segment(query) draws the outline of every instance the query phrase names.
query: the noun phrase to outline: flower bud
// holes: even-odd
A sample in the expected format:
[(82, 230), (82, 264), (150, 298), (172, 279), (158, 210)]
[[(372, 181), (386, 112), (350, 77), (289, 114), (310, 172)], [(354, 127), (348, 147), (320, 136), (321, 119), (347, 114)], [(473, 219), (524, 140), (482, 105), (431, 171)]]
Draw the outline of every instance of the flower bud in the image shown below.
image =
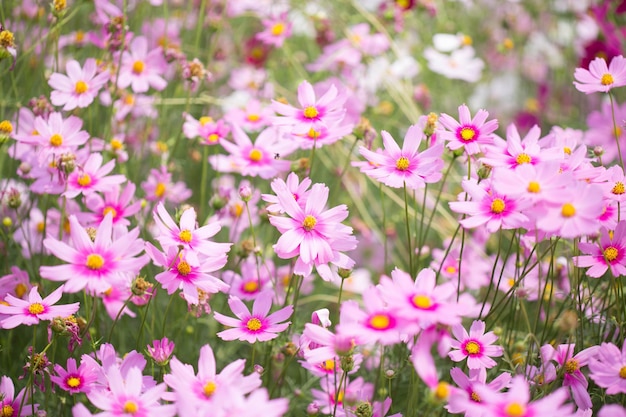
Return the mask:
[(306, 411), (308, 416), (315, 416), (319, 414), (320, 409), (318, 405), (314, 402), (308, 405)]
[(250, 201), (252, 194), (252, 190), (250, 186), (248, 185), (242, 185), (239, 189), (239, 195), (244, 202), (246, 202)]

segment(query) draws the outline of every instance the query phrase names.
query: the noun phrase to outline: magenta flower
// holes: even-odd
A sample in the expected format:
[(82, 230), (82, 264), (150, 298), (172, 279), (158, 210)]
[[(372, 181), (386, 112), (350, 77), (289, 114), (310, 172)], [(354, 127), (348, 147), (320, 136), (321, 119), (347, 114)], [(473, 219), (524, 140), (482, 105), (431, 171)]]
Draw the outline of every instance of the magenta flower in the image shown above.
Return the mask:
[(55, 256), (69, 263), (64, 265), (48, 266), (40, 266), (40, 272), (41, 276), (53, 281), (66, 281), (65, 292), (77, 292), (85, 288), (95, 295), (106, 291), (113, 285), (118, 285), (135, 277), (139, 271), (148, 261), (148, 257), (144, 255), (136, 257), (143, 249), (144, 241), (138, 238), (139, 232), (138, 227), (113, 240), (112, 215), (108, 214), (98, 227), (93, 241), (74, 215), (69, 216), (70, 231), (73, 246), (50, 237), (44, 239), (44, 246)]
[(621, 350), (612, 343), (602, 343), (595, 353), (590, 359), (588, 364), (590, 372), (589, 376), (597, 385), (606, 389), (606, 394), (613, 395), (620, 393), (626, 393), (626, 341), (622, 346)]
[(261, 32), (257, 33), (255, 37), (262, 42), (268, 45), (274, 46), (279, 48), (290, 35), (291, 37), (292, 25), (287, 19), (287, 13), (285, 12), (276, 17), (271, 17), (262, 21), (265, 29)]
[(111, 214), (114, 227), (118, 226), (125, 228), (131, 225), (128, 218), (135, 215), (141, 208), (142, 202), (138, 201), (131, 203), (135, 193), (136, 187), (132, 182), (128, 182), (122, 191), (119, 186), (115, 186), (111, 189), (104, 192), (102, 196), (96, 193), (91, 194), (86, 200), (86, 207), (94, 214), (90, 217), (93, 222), (99, 224), (103, 221), (107, 214)]
[(456, 339), (451, 341), (451, 346), (453, 350), (448, 354), (453, 361), (459, 362), (467, 358), (467, 365), (471, 369), (491, 368), (497, 364), (491, 357), (498, 357), (503, 355), (503, 348), (492, 344), (499, 338), (492, 332), (485, 333), (485, 322), (476, 319), (471, 325), (469, 335), (461, 323), (453, 326), (452, 331)]
[(405, 185), (409, 188), (414, 189), (423, 188), (426, 183), (433, 183), (439, 181), (442, 176), (441, 170), (444, 164), (442, 157), (443, 146), (441, 142), (420, 153), (419, 148), (421, 142), (425, 135), (422, 128), (417, 125), (412, 125), (408, 130), (404, 138), (402, 150), (388, 132), (381, 131), (384, 147), (382, 153), (372, 151), (362, 146), (359, 152), (374, 166), (363, 171), (367, 175), (391, 187), (400, 188)]
[(57, 317), (65, 318), (77, 312), (80, 306), (79, 302), (66, 305), (53, 305), (61, 299), (64, 288), (63, 284), (43, 299), (38, 292), (38, 287), (33, 287), (30, 292), (27, 300), (22, 300), (11, 295), (7, 295), (4, 300), (7, 304), (0, 304), (0, 314), (7, 315), (0, 322), (0, 327), (7, 329), (11, 329), (23, 324), (28, 326), (37, 324), (42, 320), (50, 321)]
[(103, 411), (99, 416), (104, 417), (125, 417), (129, 415), (136, 417), (146, 417), (158, 415), (164, 417), (172, 417), (177, 413), (174, 405), (160, 405), (160, 400), (163, 396), (167, 388), (165, 384), (154, 385), (142, 392), (145, 386), (142, 380), (143, 376), (140, 368), (132, 366), (123, 376), (118, 366), (110, 366), (106, 372), (106, 378), (108, 385), (108, 390), (93, 390), (86, 395), (92, 404)]
[(573, 258), (574, 265), (580, 268), (590, 267), (586, 273), (589, 277), (600, 278), (609, 268), (613, 277), (618, 277), (622, 275), (626, 275), (626, 221), (620, 221), (612, 234), (604, 228), (601, 229), (599, 243), (579, 242), (578, 246), (581, 252), (587, 255), (577, 256)]
[(89, 106), (95, 99), (99, 91), (109, 81), (109, 74), (106, 70), (96, 74), (98, 70), (96, 60), (92, 58), (88, 58), (82, 70), (77, 60), (71, 60), (66, 63), (66, 69), (67, 75), (57, 73), (53, 73), (50, 77), (49, 84), (54, 90), (51, 92), (50, 97), (52, 104), (56, 106), (64, 106), (63, 110), (68, 111), (77, 108), (84, 108)]
[[(248, 136), (238, 125), (234, 125), (232, 133), (235, 144), (225, 140), (220, 142), (222, 146), (230, 155), (229, 157), (231, 170), (240, 173), (244, 176), (259, 176), (264, 179), (269, 179), (274, 177), (281, 173), (288, 172), (291, 167), (291, 161), (282, 158), (292, 153), (295, 149), (287, 140), (283, 138), (283, 134), (278, 129), (270, 127), (261, 132), (253, 144)], [(277, 159), (275, 155), (281, 156)]]
[(268, 314), (272, 305), (272, 291), (267, 291), (260, 294), (254, 302), (252, 313), (238, 297), (230, 296), (228, 303), (232, 311), (238, 318), (228, 317), (216, 312), (214, 314), (216, 320), (222, 324), (233, 328), (222, 331), (217, 334), (222, 340), (229, 341), (237, 339), (251, 343), (258, 341), (267, 341), (275, 338), (291, 324), (291, 322), (281, 323), (290, 317), (293, 312), (293, 306), (289, 305), (269, 315)]
[(188, 189), (185, 183), (181, 181), (177, 182), (173, 182), (171, 172), (170, 174), (165, 166), (161, 166), (160, 169), (151, 169), (147, 180), (141, 183), (141, 187), (146, 194), (146, 199), (150, 201), (167, 201), (176, 204), (183, 202), (191, 196), (191, 190)]
[(611, 62), (608, 66), (604, 58), (599, 57), (590, 62), (588, 70), (581, 68), (576, 68), (574, 75), (575, 80), (574, 84), (577, 90), (589, 94), (596, 92), (608, 92), (614, 88), (626, 85), (626, 59), (621, 55), (612, 58)]
[(225, 258), (227, 253), (230, 249), (231, 243), (218, 243), (210, 241), (209, 238), (214, 236), (220, 231), (221, 227), (220, 222), (213, 222), (207, 225), (201, 227), (197, 227), (195, 209), (191, 208), (186, 209), (180, 217), (180, 226), (176, 224), (163, 205), (160, 201), (155, 209), (153, 213), (154, 220), (161, 233), (156, 238), (164, 249), (171, 247), (181, 247), (188, 250), (191, 253), (200, 253), (212, 257)]
[(232, 125), (237, 125), (248, 132), (257, 132), (270, 125), (270, 117), (274, 116), (274, 112), (268, 107), (263, 107), (259, 101), (255, 99), (251, 99), (246, 102), (244, 108), (234, 108), (230, 110), (225, 114), (224, 119)]
[(325, 207), (328, 199), (329, 188), (322, 184), (313, 184), (304, 208), (297, 203), (285, 185), (280, 181), (275, 180), (272, 185), (277, 195), (280, 205), (290, 217), (270, 216), (270, 223), (278, 229), (282, 235), (274, 246), (277, 256), (283, 259), (288, 259), (299, 256), (294, 269), (294, 273), (305, 276), (310, 275), (313, 264), (323, 279), (330, 281), (334, 278), (327, 264), (332, 263), (342, 268), (351, 269), (354, 265), (354, 261), (340, 252), (354, 249), (357, 243), (356, 238), (351, 234), (353, 229), (340, 223), (348, 217), (347, 207), (343, 204), (325, 211)]
[(459, 122), (447, 114), (442, 114), (439, 120), (442, 126), (448, 130), (439, 129), (437, 132), (438, 138), (448, 141), (447, 147), (452, 150), (464, 148), (468, 155), (472, 155), (481, 152), (480, 145), (490, 144), (494, 142), (492, 134), (498, 127), (498, 121), (494, 120), (486, 121), (489, 114), (486, 110), (479, 110), (473, 119), (466, 104), (458, 107), (459, 115)]
[(36, 413), (40, 405), (29, 403), (29, 397), (27, 389), (23, 388), (15, 397), (15, 388), (12, 380), (7, 376), (2, 376), (0, 379), (0, 412), (3, 417), (17, 417), (30, 415), (34, 407)]
[(99, 370), (92, 361), (81, 361), (81, 365), (77, 367), (75, 358), (68, 358), (67, 363), (67, 371), (61, 365), (57, 364), (54, 365), (54, 370), (57, 375), (50, 376), (51, 381), (61, 388), (62, 390), (67, 391), (71, 394), (84, 393), (88, 393), (91, 391), (93, 383), (97, 381), (100, 374)]
[(159, 366), (163, 366), (167, 365), (172, 355), (175, 346), (174, 342), (170, 341), (166, 336), (161, 339), (154, 340), (152, 345), (147, 345), (147, 353)]
[(124, 175), (116, 175), (106, 176), (115, 168), (115, 160), (111, 160), (102, 166), (103, 158), (100, 153), (91, 153), (82, 167), (78, 167), (68, 176), (67, 183), (67, 190), (63, 195), (68, 198), (73, 198), (81, 194), (87, 196), (95, 192), (106, 192), (112, 190), (115, 185), (122, 183), (127, 180)]
[(148, 44), (147, 39), (143, 36), (138, 36), (133, 39), (128, 50), (122, 53), (121, 64), (117, 84), (121, 88), (126, 88), (130, 86), (135, 93), (143, 93), (148, 91), (150, 87), (159, 91), (164, 89), (168, 83), (161, 76), (165, 71), (167, 67), (167, 63), (164, 58), (162, 49), (159, 47), (148, 52)]
[(472, 199), (469, 201), (457, 201), (449, 203), (451, 210), (458, 213), (468, 214), (468, 217), (459, 221), (462, 226), (467, 229), (485, 225), (488, 232), (493, 233), (500, 229), (513, 229), (525, 226), (528, 220), (527, 216), (520, 212), (524, 208), (525, 202), (508, 195), (498, 193), (491, 189), (488, 181), (478, 184), (476, 180), (472, 179), (464, 179), (462, 183), (463, 188)]
[[(286, 182), (279, 178), (275, 179), (271, 184), (272, 189), (276, 194), (278, 190), (284, 189), (286, 187), (300, 207), (304, 209), (306, 206), (306, 201), (310, 192), (309, 190), (308, 190), (312, 183), (309, 177), (303, 178), (300, 182), (298, 175), (292, 171), (288, 176)], [(277, 196), (270, 194), (262, 194), (262, 199), (271, 204), (265, 209), (271, 213), (284, 213), (285, 211), (280, 204)]]

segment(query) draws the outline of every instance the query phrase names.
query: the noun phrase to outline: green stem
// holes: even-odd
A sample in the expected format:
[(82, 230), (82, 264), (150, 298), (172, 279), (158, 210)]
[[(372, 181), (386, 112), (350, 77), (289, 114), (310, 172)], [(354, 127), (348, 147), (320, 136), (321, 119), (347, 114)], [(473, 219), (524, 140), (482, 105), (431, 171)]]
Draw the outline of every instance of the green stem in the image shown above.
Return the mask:
[(617, 129), (615, 113), (615, 108), (614, 103), (613, 96), (611, 92), (609, 92), (610, 103), (611, 105), (611, 110), (613, 126), (613, 130), (616, 141), (616, 145), (617, 147), (620, 165), (622, 168), (623, 171), (624, 169), (624, 164), (623, 162), (621, 150), (619, 138), (619, 133)]
[(413, 278), (413, 251), (412, 246), (409, 220), (408, 203), (408, 195), (407, 191), (406, 182), (404, 182), (404, 188), (403, 186), (404, 191), (405, 209), (405, 222), (406, 226), (407, 238), (409, 261), (409, 273)]

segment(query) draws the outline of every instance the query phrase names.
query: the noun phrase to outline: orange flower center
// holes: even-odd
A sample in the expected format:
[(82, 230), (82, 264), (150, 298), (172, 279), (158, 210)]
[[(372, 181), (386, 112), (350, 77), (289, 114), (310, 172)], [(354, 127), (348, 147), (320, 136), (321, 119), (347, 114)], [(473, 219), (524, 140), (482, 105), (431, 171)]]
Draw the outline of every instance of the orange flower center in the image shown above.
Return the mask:
[(192, 238), (192, 232), (186, 229), (184, 230), (182, 230), (179, 234), (179, 239), (184, 242), (187, 243), (191, 242)]
[(86, 267), (92, 270), (98, 270), (102, 268), (104, 264), (104, 260), (102, 256), (94, 253), (87, 256)]
[(250, 151), (249, 156), (250, 160), (255, 162), (259, 162), (263, 157), (263, 153), (259, 150), (255, 148)]
[(49, 144), (54, 147), (58, 147), (62, 145), (63, 144), (63, 140), (62, 136), (58, 134), (55, 134), (51, 136), (49, 140)]
[(607, 86), (607, 85), (611, 85), (615, 82), (614, 81), (612, 74), (608, 73), (605, 73), (601, 78), (601, 84)]
[(612, 262), (613, 261), (618, 257), (619, 253), (618, 249), (613, 246), (610, 246), (605, 249), (604, 249), (603, 253), (605, 258), (608, 262)]
[(257, 318), (251, 318), (246, 322), (246, 327), (251, 331), (255, 332), (261, 329), (262, 325), (261, 321)]
[(304, 109), (303, 114), (305, 118), (312, 119), (317, 117), (319, 113), (315, 106), (309, 106)]
[(317, 222), (316, 218), (310, 215), (307, 215), (303, 221), (303, 226), (306, 231), (310, 231), (314, 229), (317, 223)]
[(85, 173), (86, 174), (79, 175), (77, 182), (81, 187), (85, 187), (91, 184), (92, 181), (90, 175)]
[(492, 201), (491, 206), (491, 211), (496, 214), (500, 214), (504, 211), (506, 206), (503, 200), (499, 198), (497, 198)]
[(569, 218), (574, 216), (576, 214), (576, 210), (574, 206), (570, 203), (565, 203), (562, 207), (561, 213), (563, 217)]
[(137, 60), (139, 61), (135, 61), (132, 68), (132, 72), (136, 74), (140, 74), (144, 71), (145, 67), (145, 65), (143, 61)]
[(88, 85), (83, 81), (78, 81), (75, 85), (75, 92), (78, 94), (82, 94), (88, 91)]

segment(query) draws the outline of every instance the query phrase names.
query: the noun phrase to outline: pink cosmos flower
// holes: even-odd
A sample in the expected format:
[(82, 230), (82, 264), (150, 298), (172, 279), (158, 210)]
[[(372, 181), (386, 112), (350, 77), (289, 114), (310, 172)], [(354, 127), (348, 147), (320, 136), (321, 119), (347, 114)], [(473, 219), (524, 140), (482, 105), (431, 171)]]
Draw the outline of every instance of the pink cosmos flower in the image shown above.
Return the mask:
[(84, 108), (89, 106), (95, 99), (99, 91), (109, 81), (109, 75), (108, 71), (103, 71), (96, 75), (98, 69), (95, 58), (90, 58), (85, 61), (84, 67), (81, 69), (80, 64), (75, 60), (71, 60), (66, 63), (66, 68), (67, 76), (59, 73), (53, 73), (50, 77), (49, 84), (54, 90), (51, 92), (50, 97), (52, 104), (56, 106), (64, 106), (63, 110), (68, 111), (77, 108)]
[(10, 294), (6, 296), (4, 300), (7, 304), (0, 304), (0, 314), (7, 315), (0, 322), (0, 327), (7, 329), (11, 329), (23, 324), (28, 326), (37, 324), (42, 320), (50, 321), (57, 317), (67, 317), (77, 312), (80, 306), (79, 302), (66, 305), (54, 305), (62, 296), (64, 288), (62, 285), (46, 297), (42, 299), (38, 291), (38, 287), (33, 287), (28, 295), (28, 299), (24, 300), (15, 297)]
[(269, 315), (268, 314), (272, 305), (272, 291), (267, 291), (260, 294), (253, 303), (252, 314), (244, 303), (238, 297), (230, 296), (228, 302), (230, 309), (238, 318), (228, 317), (216, 312), (214, 314), (215, 318), (219, 323), (233, 328), (222, 331), (217, 334), (222, 340), (229, 341), (237, 339), (251, 343), (258, 341), (267, 341), (275, 338), (291, 324), (291, 322), (280, 323), (290, 317), (293, 312), (293, 306), (289, 305)]
[(256, 34), (256, 38), (266, 44), (274, 46), (278, 48), (281, 47), (285, 40), (291, 36), (292, 28), (292, 23), (287, 20), (287, 13), (285, 12), (277, 16), (262, 20), (264, 26), (264, 30)]
[(164, 254), (155, 247), (147, 242), (146, 247), (146, 252), (153, 261), (155, 265), (167, 268), (166, 270), (156, 275), (155, 278), (170, 295), (180, 288), (183, 298), (190, 304), (199, 304), (199, 290), (209, 293), (226, 292), (230, 286), (210, 273), (220, 269), (228, 262), (225, 253), (217, 256), (189, 255), (189, 250), (180, 250), (174, 246), (169, 246)]
[(597, 417), (626, 417), (626, 409), (621, 406), (617, 404), (610, 404), (608, 405), (604, 405), (600, 410)]
[(191, 190), (187, 188), (186, 184), (182, 181), (174, 182), (172, 180), (172, 175), (165, 166), (161, 166), (160, 169), (151, 169), (147, 180), (141, 183), (141, 187), (146, 194), (146, 199), (150, 201), (165, 201), (177, 204), (187, 200), (192, 194)]
[(32, 286), (29, 281), (29, 276), (27, 271), (22, 270), (15, 266), (10, 267), (11, 272), (8, 274), (0, 277), (0, 300), (3, 300), (9, 294), (14, 296), (17, 298), (22, 299), (27, 296)]
[(268, 107), (263, 107), (259, 101), (255, 99), (251, 99), (245, 103), (245, 107), (241, 108), (233, 108), (225, 114), (224, 119), (232, 125), (238, 125), (247, 132), (255, 132), (261, 130), (270, 124), (270, 117), (274, 116), (274, 112)]
[(137, 367), (131, 367), (123, 376), (120, 368), (111, 365), (106, 372), (107, 390), (92, 390), (86, 395), (92, 404), (103, 411), (99, 416), (104, 417), (124, 417), (130, 415), (137, 417), (146, 417), (156, 415), (164, 417), (172, 417), (177, 413), (174, 404), (163, 405), (159, 402), (168, 387), (163, 383), (145, 389), (141, 369)]
[(467, 364), (470, 369), (491, 368), (497, 364), (491, 357), (498, 357), (503, 355), (503, 348), (492, 344), (499, 338), (492, 332), (485, 333), (485, 322), (476, 319), (471, 325), (469, 334), (460, 323), (451, 328), (456, 340), (452, 340), (451, 345), (453, 349), (448, 355), (454, 362), (459, 362), (467, 358)]
[(51, 381), (61, 388), (62, 390), (67, 391), (71, 394), (84, 393), (89, 393), (93, 387), (93, 383), (97, 381), (99, 376), (99, 370), (91, 361), (81, 361), (81, 365), (77, 367), (75, 358), (68, 358), (67, 363), (67, 371), (60, 364), (55, 364), (54, 370), (57, 375), (50, 376)]
[[(280, 190), (286, 187), (300, 207), (304, 209), (306, 206), (306, 202), (310, 191), (308, 190), (312, 183), (310, 178), (304, 178), (300, 182), (298, 175), (292, 171), (288, 176), (286, 182), (279, 178), (275, 179), (271, 184), (272, 190), (276, 193)], [(277, 196), (270, 194), (263, 194), (262, 199), (271, 204), (265, 209), (271, 213), (284, 213), (285, 211), (280, 204)]]
[(122, 183), (127, 180), (124, 175), (114, 175), (106, 176), (115, 168), (115, 160), (111, 160), (102, 166), (103, 158), (100, 153), (92, 153), (82, 166), (77, 167), (68, 177), (67, 182), (67, 190), (63, 195), (68, 198), (74, 198), (80, 194), (87, 196), (96, 192), (104, 192), (111, 191), (115, 185)]
[(200, 253), (212, 257), (224, 258), (230, 249), (231, 243), (218, 243), (210, 241), (209, 238), (214, 236), (220, 231), (221, 227), (220, 222), (214, 222), (198, 228), (196, 221), (196, 214), (195, 209), (191, 208), (186, 209), (180, 217), (180, 226), (176, 224), (165, 208), (162, 203), (159, 202), (153, 213), (154, 220), (159, 229), (160, 233), (156, 238), (164, 249), (172, 247), (181, 247), (188, 250), (190, 255), (194, 253)]
[(602, 185), (605, 191), (604, 196), (608, 199), (613, 200), (619, 202), (626, 202), (626, 177), (623, 170), (619, 165), (609, 167), (606, 172), (607, 180), (606, 184)]
[(92, 241), (86, 230), (78, 221), (75, 215), (69, 216), (70, 231), (72, 242), (72, 246), (48, 236), (44, 241), (44, 246), (55, 256), (68, 263), (63, 265), (49, 266), (40, 266), (40, 276), (53, 281), (67, 281), (64, 287), (66, 292), (77, 292), (85, 288), (92, 294), (97, 294), (107, 291), (110, 287), (134, 278), (139, 271), (150, 259), (145, 255), (135, 257), (143, 250), (144, 241), (138, 238), (139, 232), (138, 227), (113, 240), (112, 215), (108, 214), (96, 230), (95, 240)]
[(361, 376), (351, 381), (346, 379), (345, 385), (337, 386), (339, 382), (333, 378), (327, 378), (320, 380), (322, 390), (314, 389), (310, 389), (314, 402), (320, 406), (320, 412), (324, 415), (335, 415), (335, 417), (347, 417), (352, 415), (355, 410), (354, 407), (360, 402), (371, 402), (374, 394), (374, 384), (365, 381)]
[(261, 385), (261, 380), (257, 372), (247, 376), (243, 375), (246, 360), (238, 359), (228, 364), (221, 372), (217, 373), (215, 357), (212, 348), (208, 344), (200, 347), (197, 376), (192, 366), (182, 363), (176, 356), (170, 361), (171, 373), (164, 376), (164, 382), (174, 391), (167, 394), (166, 399), (175, 402), (179, 415), (201, 415), (206, 416), (210, 415), (227, 416), (223, 412), (230, 404), (238, 402)]
[(620, 393), (626, 393), (626, 341), (622, 346), (621, 350), (612, 343), (602, 343), (592, 356), (589, 361), (590, 378), (599, 386), (606, 389), (606, 394), (613, 395)]
[(574, 417), (573, 408), (570, 404), (565, 404), (567, 397), (567, 392), (562, 389), (558, 389), (538, 400), (530, 401), (530, 395), (528, 383), (523, 376), (518, 375), (513, 377), (509, 391), (503, 394), (499, 393), (484, 385), (479, 385), (475, 387), (475, 391), (478, 397), (485, 406), (485, 416), (494, 417), (524, 417), (547, 416)]
[[(277, 129), (271, 127), (264, 130), (259, 134), (254, 143), (250, 139), (246, 133), (238, 126), (234, 124), (233, 129), (233, 135), (234, 143), (225, 140), (221, 142), (222, 147), (230, 154), (229, 158), (231, 170), (239, 173), (244, 176), (259, 176), (264, 179), (269, 179), (274, 177), (281, 173), (288, 172), (291, 167), (291, 161), (282, 159), (281, 158), (288, 155), (296, 149), (283, 137), (284, 133)], [(280, 158), (275, 158), (277, 154)]]
[(142, 201), (137, 201), (131, 203), (135, 193), (136, 187), (132, 182), (128, 182), (123, 190), (117, 185), (110, 190), (104, 192), (102, 196), (96, 193), (90, 195), (86, 200), (86, 206), (93, 214), (90, 218), (95, 223), (99, 225), (107, 214), (111, 213), (114, 227), (127, 227), (131, 224), (128, 218), (133, 216), (141, 209)]
[(437, 134), (438, 138), (448, 141), (447, 147), (453, 150), (464, 148), (468, 155), (476, 154), (482, 151), (479, 145), (492, 144), (493, 140), (492, 134), (498, 127), (498, 121), (494, 120), (486, 121), (489, 114), (486, 110), (479, 110), (472, 120), (469, 109), (465, 104), (458, 107), (459, 115), (459, 121), (446, 114), (442, 114), (439, 119), (440, 124), (447, 130), (441, 129), (437, 130)]
[(12, 417), (17, 417), (31, 415), (33, 408), (33, 406), (36, 413), (40, 405), (30, 403), (27, 389), (23, 388), (15, 397), (15, 388), (12, 380), (7, 376), (2, 376), (0, 379), (0, 410), (2, 410), (3, 416)]
[(514, 229), (519, 227), (523, 227), (529, 218), (521, 212), (525, 205), (524, 201), (512, 197), (508, 195), (498, 193), (490, 187), (489, 181), (484, 181), (480, 184), (473, 178), (471, 179), (464, 179), (462, 183), (463, 188), (472, 199), (469, 201), (457, 201), (449, 203), (451, 210), (458, 213), (466, 214), (470, 216), (459, 221), (463, 227), (467, 229), (485, 225), (488, 232), (493, 233), (500, 229)]
[(620, 221), (612, 234), (603, 227), (600, 231), (600, 238), (598, 244), (586, 242), (579, 242), (578, 246), (581, 252), (587, 255), (577, 256), (573, 258), (574, 265), (580, 268), (590, 267), (586, 273), (589, 277), (600, 278), (610, 268), (613, 277), (618, 277), (622, 275), (626, 275), (626, 221)]
[(588, 382), (584, 374), (582, 373), (581, 368), (587, 365), (591, 359), (595, 356), (600, 346), (593, 346), (583, 350), (574, 355), (575, 344), (563, 344), (559, 345), (555, 348), (548, 344), (541, 347), (541, 355), (544, 360), (553, 360), (560, 366), (563, 371), (563, 387), (570, 387), (573, 399), (578, 407), (582, 409), (587, 409), (593, 407), (588, 389)]
[(346, 96), (339, 96), (336, 87), (332, 86), (318, 99), (317, 99), (312, 85), (305, 80), (298, 86), (298, 98), (301, 108), (296, 108), (290, 105), (276, 101), (272, 101), (272, 107), (275, 112), (284, 116), (274, 117), (274, 126), (291, 126), (291, 133), (299, 135), (306, 135), (311, 129), (318, 131), (325, 127), (331, 127), (343, 119), (346, 111), (344, 107)]
[(595, 146), (601, 146), (604, 151), (601, 161), (605, 164), (618, 159), (618, 151), (616, 138), (623, 144), (626, 140), (626, 130), (618, 123), (615, 129), (613, 124), (613, 120), (620, 121), (626, 120), (626, 103), (616, 103), (612, 106), (610, 101), (604, 101), (601, 105), (600, 110), (593, 111), (588, 114), (586, 122), (589, 129), (585, 132), (584, 137), (585, 144), (591, 148)]
[(404, 138), (402, 150), (387, 131), (381, 131), (384, 147), (382, 153), (374, 152), (362, 146), (359, 152), (374, 166), (363, 173), (391, 187), (400, 188), (405, 185), (409, 188), (414, 189), (423, 188), (426, 183), (433, 183), (439, 181), (442, 176), (441, 170), (444, 164), (442, 157), (443, 146), (441, 142), (420, 153), (419, 148), (421, 141), (426, 138), (422, 128), (417, 125), (412, 125), (408, 130)]
[(599, 57), (590, 62), (588, 70), (581, 68), (576, 68), (574, 75), (575, 80), (574, 84), (577, 90), (589, 94), (596, 92), (608, 92), (614, 88), (626, 85), (626, 59), (621, 55), (612, 58), (611, 62), (608, 66), (604, 58)]
[(272, 281), (275, 276), (274, 269), (274, 265), (272, 261), (268, 259), (264, 260), (260, 266), (255, 256), (248, 256), (241, 264), (241, 275), (231, 270), (225, 271), (222, 275), (223, 281), (230, 285), (229, 295), (233, 295), (245, 301), (256, 299), (264, 291), (272, 289)]
[(164, 58), (162, 49), (159, 47), (149, 51), (147, 39), (143, 36), (138, 36), (133, 39), (128, 50), (122, 53), (121, 64), (117, 84), (121, 88), (126, 88), (130, 86), (135, 93), (143, 93), (148, 91), (150, 87), (159, 91), (164, 89), (168, 82), (162, 77), (167, 67), (167, 63)]
[(230, 127), (221, 119), (216, 121), (212, 118), (205, 115), (198, 120), (186, 113), (183, 127), (183, 132), (188, 139), (192, 139), (199, 138), (202, 145), (217, 145), (230, 134)]
[(454, 390), (453, 394), (449, 396), (448, 404), (446, 408), (449, 412), (455, 414), (465, 412), (467, 417), (472, 416), (484, 415), (485, 410), (481, 399), (475, 390), (477, 386), (486, 386), (494, 392), (499, 392), (508, 386), (511, 379), (511, 374), (507, 373), (502, 373), (495, 378), (491, 382), (487, 383), (487, 375), (486, 368), (472, 369), (469, 370), (469, 376), (464, 373), (461, 369), (455, 367), (450, 370), (450, 375), (459, 388)]
[(332, 263), (342, 268), (351, 269), (354, 265), (354, 261), (340, 252), (354, 249), (357, 243), (356, 238), (351, 234), (353, 229), (340, 223), (348, 216), (347, 206), (341, 205), (325, 211), (329, 190), (324, 184), (313, 184), (304, 209), (299, 205), (285, 186), (280, 182), (274, 182), (273, 187), (277, 194), (279, 203), (290, 217), (269, 216), (270, 223), (278, 229), (282, 234), (274, 246), (277, 256), (283, 259), (289, 259), (298, 256), (294, 269), (294, 273), (305, 276), (310, 275), (313, 264), (323, 279), (330, 281), (334, 278), (327, 263)]

